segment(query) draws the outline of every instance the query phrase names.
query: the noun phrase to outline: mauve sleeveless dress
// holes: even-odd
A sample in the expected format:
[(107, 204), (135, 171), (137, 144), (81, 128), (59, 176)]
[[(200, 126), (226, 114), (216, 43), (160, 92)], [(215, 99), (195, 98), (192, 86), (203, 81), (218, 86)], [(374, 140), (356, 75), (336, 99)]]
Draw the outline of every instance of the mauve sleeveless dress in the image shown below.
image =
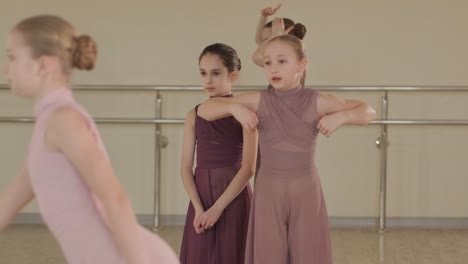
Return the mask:
[(255, 182), (254, 196), (250, 218), (246, 254), (246, 264), (332, 264), (330, 236), (327, 213), (319, 177), (315, 164), (315, 152), (318, 133), (316, 126), (318, 121), (317, 106), (318, 91), (300, 86), (288, 91), (280, 91), (273, 89), (264, 90), (260, 92), (260, 100), (257, 112), (259, 119), (259, 142), (261, 154), (260, 167)]

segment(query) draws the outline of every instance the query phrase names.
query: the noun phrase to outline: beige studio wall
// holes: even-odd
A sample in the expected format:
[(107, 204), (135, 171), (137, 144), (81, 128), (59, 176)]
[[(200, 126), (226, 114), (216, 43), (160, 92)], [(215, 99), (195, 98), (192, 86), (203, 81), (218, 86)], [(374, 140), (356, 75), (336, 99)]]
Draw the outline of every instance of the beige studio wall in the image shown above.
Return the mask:
[[(0, 5), (0, 33), (3, 39), (15, 22), (27, 16), (46, 13), (58, 14), (70, 20), (81, 32), (91, 35), (99, 44), (98, 68), (91, 72), (76, 72), (73, 84), (90, 86), (109, 85), (110, 91), (77, 91), (76, 96), (96, 118), (155, 118), (155, 91), (114, 91), (111, 87), (162, 86), (199, 86), (198, 71), (198, 55), (205, 46), (215, 42), (223, 42), (235, 47), (242, 59), (241, 76), (237, 83), (238, 87), (266, 86), (262, 69), (251, 63), (250, 56), (255, 49), (254, 34), (261, 7), (278, 4), (270, 1), (143, 1), (50, 1), (1, 0)], [(468, 18), (464, 13), (468, 6), (466, 1), (430, 1), (400, 0), (391, 1), (357, 0), (323, 1), (298, 0), (284, 2), (278, 14), (305, 24), (308, 30), (305, 40), (309, 63), (306, 85), (319, 87), (330, 86), (383, 87), (388, 86), (416, 87), (427, 86), (448, 87), (468, 85)], [(388, 179), (388, 216), (399, 218), (467, 218), (466, 166), (468, 129), (464, 126), (395, 126), (389, 126)], [(374, 142), (380, 134), (380, 126), (373, 125), (366, 127), (345, 127), (329, 139), (320, 138), (317, 158), (330, 216), (350, 218), (359, 217), (373, 219), (378, 215), (380, 156)], [(132, 125), (98, 124), (118, 175), (129, 193), (138, 214), (148, 217), (153, 210), (155, 156), (154, 145), (154, 125)], [(468, 119), (467, 93), (450, 91), (410, 92), (389, 92), (389, 119)], [(163, 224), (179, 224), (183, 222), (188, 200), (179, 176), (180, 156), (182, 145), (182, 124), (161, 125), (162, 135), (168, 138), (168, 146), (161, 151), (161, 211)], [(0, 123), (0, 154), (2, 169), (0, 189), (4, 188), (22, 162), (31, 130), (31, 124)], [(206, 98), (202, 91), (162, 91), (162, 119), (182, 119), (187, 111)], [(4, 88), (0, 93), (0, 116), (31, 116), (31, 106), (27, 100), (12, 97)], [(382, 91), (347, 92), (333, 92), (339, 96), (362, 99), (368, 102), (380, 113)], [(31, 204), (22, 213), (38, 213), (37, 205)], [(0, 56), (0, 64), (5, 65), (5, 56)], [(8, 81), (1, 75), (0, 85)], [(4, 50), (4, 40), (0, 47)]]

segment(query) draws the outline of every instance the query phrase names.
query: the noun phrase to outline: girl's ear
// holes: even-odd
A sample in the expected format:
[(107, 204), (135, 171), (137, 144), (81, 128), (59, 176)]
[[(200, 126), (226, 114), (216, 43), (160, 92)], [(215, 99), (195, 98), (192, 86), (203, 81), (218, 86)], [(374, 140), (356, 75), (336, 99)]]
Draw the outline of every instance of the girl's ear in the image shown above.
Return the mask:
[(56, 67), (57, 61), (57, 59), (53, 57), (49, 56), (41, 55), (37, 60), (37, 69), (40, 76), (44, 76), (49, 72), (50, 72), (52, 68)]
[(303, 58), (300, 62), (300, 70), (305, 72), (306, 71), (307, 71), (308, 66), (308, 62), (306, 58)]
[(239, 71), (237, 70), (235, 70), (229, 74), (229, 79), (231, 83), (235, 82), (239, 75)]

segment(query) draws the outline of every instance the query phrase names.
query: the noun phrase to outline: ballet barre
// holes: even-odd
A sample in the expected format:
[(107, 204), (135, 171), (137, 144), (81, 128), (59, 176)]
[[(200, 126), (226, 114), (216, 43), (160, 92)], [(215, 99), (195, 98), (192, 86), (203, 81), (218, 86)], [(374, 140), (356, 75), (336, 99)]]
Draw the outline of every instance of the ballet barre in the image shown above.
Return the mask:
[[(384, 125), (382, 124), (391, 125), (463, 125), (468, 125), (468, 120), (427, 120), (423, 119), (417, 120), (403, 120), (390, 119), (386, 120), (376, 120), (369, 123), (371, 125)], [(96, 123), (111, 124), (184, 124), (185, 119), (148, 119), (130, 118), (126, 119), (116, 118), (94, 118)], [(29, 117), (0, 117), (0, 123), (33, 123), (36, 119)]]

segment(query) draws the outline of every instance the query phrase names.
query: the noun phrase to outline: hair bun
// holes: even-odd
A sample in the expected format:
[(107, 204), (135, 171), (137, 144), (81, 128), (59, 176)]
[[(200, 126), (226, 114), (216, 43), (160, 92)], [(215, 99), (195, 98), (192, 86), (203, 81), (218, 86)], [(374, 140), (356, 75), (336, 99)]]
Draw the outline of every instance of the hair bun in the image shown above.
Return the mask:
[(305, 36), (307, 31), (306, 27), (302, 24), (300, 23), (296, 23), (298, 24), (295, 24), (293, 29), (288, 33), (292, 35), (293, 35), (302, 40)]
[(75, 46), (73, 54), (72, 66), (78, 69), (83, 70), (90, 70), (94, 68), (96, 62), (97, 54), (97, 45), (95, 41), (91, 37), (87, 35), (82, 35), (75, 38)]

